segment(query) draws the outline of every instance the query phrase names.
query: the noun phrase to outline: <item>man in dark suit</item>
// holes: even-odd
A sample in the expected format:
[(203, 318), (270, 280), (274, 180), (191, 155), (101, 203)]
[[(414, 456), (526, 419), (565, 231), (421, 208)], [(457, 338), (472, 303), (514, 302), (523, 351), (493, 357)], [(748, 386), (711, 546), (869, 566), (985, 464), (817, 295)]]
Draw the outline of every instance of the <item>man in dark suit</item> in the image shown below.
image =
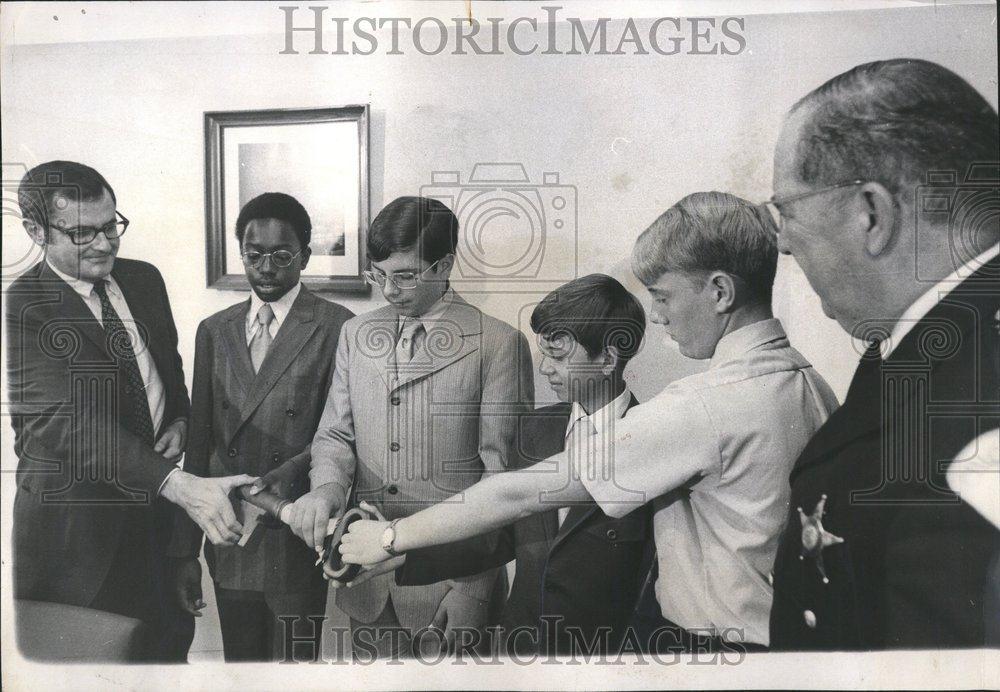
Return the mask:
[[(245, 204), (236, 222), (236, 233), (252, 293), (250, 298), (204, 319), (197, 331), (190, 439), (184, 467), (195, 475), (212, 477), (243, 473), (261, 477), (258, 484), (292, 501), (308, 490), (309, 447), (323, 410), (334, 369), (341, 325), (354, 314), (338, 304), (318, 298), (299, 279), (310, 258), (311, 221), (307, 212), (294, 197), (280, 193), (264, 193)], [(295, 616), (295, 634), (310, 635), (314, 624), (306, 618), (325, 614), (327, 585), (315, 564), (316, 554), (283, 525), (271, 525), (252, 549), (206, 545), (206, 557), (215, 585), (226, 661), (289, 660), (294, 652), (285, 650), (286, 630), (279, 616)], [(185, 560), (182, 601), (189, 612), (198, 613), (202, 572), (197, 559), (203, 535), (191, 521), (185, 521), (170, 553)]]
[[(514, 581), (501, 618), (501, 649), (513, 653), (590, 651), (613, 652), (621, 645), (636, 603), (644, 573), (640, 569), (644, 552), (652, 547), (649, 505), (617, 520), (609, 517), (593, 502), (530, 516), (504, 528), (495, 551), (486, 552), (489, 542), (451, 544), (409, 552), (395, 576), (398, 584), (423, 584), (478, 573), (516, 559)], [(617, 280), (599, 273), (573, 280), (550, 293), (533, 310), (530, 326), (538, 336), (542, 357), (538, 367), (562, 401), (524, 415), (519, 426), (517, 468), (525, 468), (562, 451), (570, 437), (598, 427), (609, 428), (638, 403), (624, 381), (624, 367), (639, 348), (645, 328), (645, 316), (641, 304)]]
[(856, 650), (985, 646), (997, 621), (1000, 490), (996, 484), (1000, 405), (1000, 267), (996, 208), (998, 113), (963, 78), (932, 62), (902, 59), (864, 64), (834, 78), (802, 99), (787, 116), (775, 154), (773, 211), (780, 221), (779, 250), (794, 256), (823, 302), (825, 312), (867, 347), (842, 406), (811, 439), (791, 472), (791, 509), (776, 558), (770, 630), (773, 649)]
[(175, 467), (185, 445), (189, 404), (177, 344), (177, 335), (162, 277), (151, 264), (115, 258), (129, 221), (117, 211), (113, 189), (98, 171), (78, 163), (54, 160), (31, 169), (20, 182), (19, 195), (23, 224), (34, 242), (45, 249), (45, 259), (12, 283), (7, 292), (5, 321), (8, 351), (9, 400), (19, 462), (14, 512), (13, 548), (15, 597), (76, 605), (114, 612), (146, 621), (151, 641), (144, 656), (157, 660), (184, 660), (193, 632), (193, 622), (170, 605), (166, 596), (170, 567), (164, 555), (171, 524), (169, 507), (160, 496), (180, 506), (212, 533), (215, 540), (237, 540), (239, 528), (227, 499), (228, 490), (252, 477), (198, 480)]

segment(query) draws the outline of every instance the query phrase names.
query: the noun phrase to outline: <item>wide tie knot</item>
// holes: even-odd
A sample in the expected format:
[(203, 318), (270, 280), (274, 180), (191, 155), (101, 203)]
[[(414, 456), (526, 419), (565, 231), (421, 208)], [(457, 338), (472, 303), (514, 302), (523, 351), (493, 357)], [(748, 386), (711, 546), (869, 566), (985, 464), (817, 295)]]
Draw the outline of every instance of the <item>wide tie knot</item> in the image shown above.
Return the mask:
[(268, 303), (264, 303), (259, 310), (257, 314), (257, 322), (265, 329), (269, 327), (270, 323), (274, 320), (275, 316), (272, 308)]
[(400, 340), (406, 339), (411, 340), (422, 326), (422, 322), (416, 318), (406, 317), (403, 320), (400, 330)]
[(109, 283), (107, 279), (101, 279), (94, 283), (93, 291), (94, 291), (102, 301), (108, 299), (108, 295), (107, 290)]

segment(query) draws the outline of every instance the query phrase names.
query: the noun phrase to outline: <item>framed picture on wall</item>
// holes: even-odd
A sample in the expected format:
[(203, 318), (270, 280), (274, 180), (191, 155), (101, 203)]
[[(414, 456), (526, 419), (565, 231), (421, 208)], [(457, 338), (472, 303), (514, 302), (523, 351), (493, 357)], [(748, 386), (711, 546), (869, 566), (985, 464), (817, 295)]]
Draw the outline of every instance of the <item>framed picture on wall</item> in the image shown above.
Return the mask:
[(241, 207), (263, 192), (284, 192), (298, 199), (312, 219), (311, 259), (302, 273), (302, 282), (316, 291), (367, 293), (370, 289), (361, 272), (366, 268), (366, 236), (369, 220), (368, 104), (332, 108), (219, 112), (205, 112), (207, 268), (207, 286), (219, 289), (249, 290), (234, 227)]

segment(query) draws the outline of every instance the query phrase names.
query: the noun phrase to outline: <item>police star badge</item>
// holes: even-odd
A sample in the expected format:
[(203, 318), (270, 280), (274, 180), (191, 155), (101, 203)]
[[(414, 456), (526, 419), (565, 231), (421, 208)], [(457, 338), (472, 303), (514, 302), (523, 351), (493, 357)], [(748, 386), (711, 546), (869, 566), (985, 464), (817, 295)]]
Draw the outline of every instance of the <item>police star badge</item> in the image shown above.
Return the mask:
[(830, 583), (825, 571), (822, 551), (827, 547), (844, 542), (844, 539), (828, 532), (822, 525), (822, 517), (824, 513), (827, 496), (823, 494), (811, 515), (806, 515), (801, 507), (797, 507), (800, 518), (802, 529), (802, 549), (800, 555), (800, 560), (804, 560), (807, 556), (813, 558), (824, 583)]

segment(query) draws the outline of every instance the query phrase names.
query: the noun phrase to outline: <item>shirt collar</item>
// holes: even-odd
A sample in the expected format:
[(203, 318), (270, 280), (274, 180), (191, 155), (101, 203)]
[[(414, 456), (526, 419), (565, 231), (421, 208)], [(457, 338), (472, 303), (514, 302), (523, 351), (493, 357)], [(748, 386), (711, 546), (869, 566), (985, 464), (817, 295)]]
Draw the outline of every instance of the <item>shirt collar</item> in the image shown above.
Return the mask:
[(780, 340), (787, 340), (786, 334), (779, 320), (774, 317), (745, 326), (726, 335), (720, 340), (710, 361), (709, 368), (714, 368), (726, 362), (734, 360), (746, 353), (764, 344)]
[[(452, 288), (449, 286), (441, 297), (434, 303), (422, 314), (411, 319), (424, 325), (425, 330), (428, 331), (427, 326), (428, 322), (432, 322), (441, 319), (455, 298), (455, 294)], [(397, 326), (401, 328), (405, 319), (402, 315), (397, 318)]]
[[(271, 307), (274, 314), (275, 329), (274, 333), (277, 333), (292, 307), (301, 290), (302, 283), (299, 282), (281, 298), (275, 301), (268, 303)], [(257, 315), (264, 302), (251, 290), (250, 303), (250, 308), (247, 315), (246, 322), (247, 331), (250, 332), (254, 330), (257, 319)]]
[(888, 358), (905, 337), (916, 325), (923, 318), (957, 286), (967, 277), (1000, 254), (1000, 243), (988, 249), (969, 262), (962, 265), (923, 294), (905, 311), (893, 327), (887, 340), (883, 341), (882, 354), (883, 360)]
[(622, 392), (613, 400), (597, 411), (589, 415), (578, 402), (573, 402), (566, 432), (567, 437), (576, 425), (576, 424), (585, 419), (589, 421), (597, 433), (601, 433), (609, 422), (613, 420), (619, 420), (624, 417), (632, 396), (630, 389), (626, 386)]
[[(46, 258), (46, 263), (50, 269), (84, 299), (89, 299), (93, 294), (95, 283), (65, 274), (58, 269)], [(111, 293), (116, 295), (120, 293), (117, 284), (109, 273), (105, 278)]]

